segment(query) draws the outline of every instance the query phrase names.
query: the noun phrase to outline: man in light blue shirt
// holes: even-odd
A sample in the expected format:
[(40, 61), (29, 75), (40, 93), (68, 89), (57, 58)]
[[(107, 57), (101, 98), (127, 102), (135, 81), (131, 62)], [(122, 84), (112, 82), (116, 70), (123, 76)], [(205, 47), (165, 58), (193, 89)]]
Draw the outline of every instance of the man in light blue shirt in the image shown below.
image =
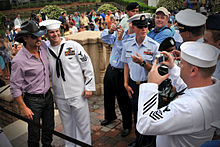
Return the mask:
[[(144, 14), (136, 14), (128, 20), (128, 22), (132, 22), (132, 28), (136, 34), (136, 36), (132, 38), (127, 39), (127, 41), (123, 43), (123, 48), (122, 52), (121, 61), (125, 63), (124, 68), (124, 85), (127, 91), (129, 96), (132, 100), (132, 104), (134, 115), (134, 122), (136, 126), (137, 118), (138, 101), (139, 89), (139, 85), (142, 83), (147, 82), (147, 78), (148, 72), (151, 68), (151, 65), (155, 58), (158, 52), (159, 44), (155, 41), (147, 36), (148, 26), (148, 20), (146, 15)], [(143, 142), (139, 144), (138, 142), (141, 138), (140, 134), (137, 131), (135, 127), (136, 140), (129, 144), (128, 146), (139, 146), (146, 145), (151, 143), (153, 139), (151, 136), (144, 136), (142, 140), (143, 140)]]
[(120, 61), (122, 50), (122, 40), (125, 41), (129, 38), (134, 37), (135, 34), (131, 34), (133, 33), (131, 29), (127, 30), (124, 31), (123, 27), (117, 28), (115, 24), (112, 24), (109, 30), (107, 29), (104, 30), (101, 35), (101, 39), (106, 43), (109, 44), (113, 44), (113, 46), (110, 57), (110, 63), (107, 68), (106, 71), (104, 79), (104, 104), (105, 116), (105, 120), (101, 122), (101, 125), (107, 125), (117, 118), (115, 111), (115, 95), (117, 98), (118, 104), (122, 115), (123, 129), (121, 133), (122, 138), (123, 137), (128, 136), (130, 132), (132, 127), (132, 112), (131, 103), (124, 86), (124, 63)]
[(169, 18), (169, 13), (167, 9), (163, 7), (161, 7), (156, 10), (155, 23), (155, 28), (151, 31), (148, 33), (148, 37), (149, 37), (156, 41), (160, 44), (163, 40), (169, 37), (173, 37), (173, 34), (170, 28), (167, 26)]

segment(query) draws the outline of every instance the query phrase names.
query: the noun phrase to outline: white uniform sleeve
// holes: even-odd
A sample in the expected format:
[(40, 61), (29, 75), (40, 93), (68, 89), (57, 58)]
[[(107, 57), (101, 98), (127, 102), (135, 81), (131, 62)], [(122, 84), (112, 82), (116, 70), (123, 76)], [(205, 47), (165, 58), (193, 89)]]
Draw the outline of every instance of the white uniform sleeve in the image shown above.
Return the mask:
[(182, 90), (188, 86), (184, 83), (184, 82), (180, 76), (180, 69), (177, 65), (173, 65), (175, 66), (171, 69), (169, 69), (170, 76), (168, 77), (171, 79), (172, 83), (173, 86), (176, 87), (176, 91), (178, 92)]
[(192, 115), (190, 108), (187, 103), (181, 100), (177, 99), (172, 102), (167, 106), (164, 107), (160, 109), (158, 109), (158, 85), (157, 85), (153, 83), (145, 83), (140, 85), (140, 89), (138, 105), (138, 117), (136, 127), (139, 133), (145, 135), (169, 135), (184, 134), (191, 133), (192, 131), (193, 126)]
[(85, 90), (90, 91), (94, 91), (96, 90), (95, 85), (95, 80), (93, 66), (91, 60), (89, 56), (81, 45), (77, 43), (76, 47), (77, 49), (77, 53), (76, 55), (82, 70), (84, 74), (85, 79), (86, 77), (85, 86)]

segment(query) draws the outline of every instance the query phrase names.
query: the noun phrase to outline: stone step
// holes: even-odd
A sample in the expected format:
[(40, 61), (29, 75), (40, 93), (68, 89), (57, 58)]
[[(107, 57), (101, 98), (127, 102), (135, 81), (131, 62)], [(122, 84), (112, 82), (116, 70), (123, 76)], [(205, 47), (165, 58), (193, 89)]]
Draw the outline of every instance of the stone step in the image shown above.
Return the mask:
[[(20, 136), (25, 135), (23, 134), (27, 133), (27, 125), (28, 127), (27, 123), (21, 120), (18, 120), (14, 122), (3, 128), (3, 130), (5, 134), (8, 138), (9, 141), (11, 141), (19, 137)], [(54, 112), (54, 114), (56, 118), (59, 114), (58, 110), (55, 110)]]

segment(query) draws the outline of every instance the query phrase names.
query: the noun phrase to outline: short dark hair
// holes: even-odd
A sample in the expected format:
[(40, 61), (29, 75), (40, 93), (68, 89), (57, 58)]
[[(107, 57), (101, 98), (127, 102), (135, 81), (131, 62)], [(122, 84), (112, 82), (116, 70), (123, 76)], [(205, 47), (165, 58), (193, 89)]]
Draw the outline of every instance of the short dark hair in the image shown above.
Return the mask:
[(198, 67), (199, 70), (203, 78), (207, 78), (211, 76), (212, 76), (215, 71), (216, 67), (216, 65), (211, 67), (206, 68)]
[(220, 30), (206, 30), (209, 31), (212, 33), (212, 37), (215, 43), (218, 43), (216, 42), (220, 40)]
[(198, 27), (194, 27), (190, 29), (190, 31), (194, 37), (196, 37), (204, 34), (205, 26), (205, 25)]
[(136, 2), (132, 2), (128, 4), (126, 8), (127, 11), (130, 11), (134, 9), (139, 9), (140, 5)]
[(94, 21), (95, 21), (95, 23), (99, 21), (98, 17), (97, 19), (96, 17)]

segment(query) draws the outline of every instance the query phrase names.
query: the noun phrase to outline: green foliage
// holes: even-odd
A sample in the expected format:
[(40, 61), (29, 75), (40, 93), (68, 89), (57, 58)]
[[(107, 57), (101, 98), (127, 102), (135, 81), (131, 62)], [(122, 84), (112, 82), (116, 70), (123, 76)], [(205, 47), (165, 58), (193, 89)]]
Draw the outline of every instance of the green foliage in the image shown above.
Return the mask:
[(157, 7), (162, 7), (162, 6), (168, 9), (168, 11), (172, 11), (177, 10), (181, 8), (182, 8), (183, 2), (183, 0), (159, 0), (158, 5), (157, 3)]
[[(0, 35), (3, 35), (5, 31), (4, 32), (2, 21), (0, 21)], [(2, 13), (0, 13), (0, 20), (2, 20), (2, 17), (5, 15)]]
[(140, 6), (140, 12), (145, 11), (143, 12), (154, 13), (156, 11), (156, 7), (148, 6), (140, 0), (102, 0), (102, 2), (114, 2), (119, 4), (125, 7), (130, 3), (133, 2), (137, 2)]
[[(1, 18), (5, 15), (2, 13), (0, 13), (0, 20), (1, 20), (3, 19)], [(4, 27), (3, 26), (2, 21), (0, 21), (0, 29)]]
[(115, 12), (113, 11), (118, 10), (116, 7), (111, 4), (105, 4), (101, 5), (98, 9), (97, 12), (108, 11), (106, 10), (111, 10), (111, 12)]
[(79, 0), (79, 2), (96, 2), (97, 3), (102, 1), (100, 0)]
[(67, 12), (65, 10), (55, 5), (48, 5), (46, 6), (40, 10), (40, 12), (44, 12), (47, 16), (49, 19), (58, 19), (62, 12)]
[(38, 2), (24, 3), (26, 4), (15, 6), (17, 5), (12, 5), (13, 10), (14, 9), (19, 8), (29, 8), (42, 7), (46, 5), (59, 5), (70, 4), (73, 2), (71, 1), (54, 1), (50, 2), (40, 1), (42, 2)]

